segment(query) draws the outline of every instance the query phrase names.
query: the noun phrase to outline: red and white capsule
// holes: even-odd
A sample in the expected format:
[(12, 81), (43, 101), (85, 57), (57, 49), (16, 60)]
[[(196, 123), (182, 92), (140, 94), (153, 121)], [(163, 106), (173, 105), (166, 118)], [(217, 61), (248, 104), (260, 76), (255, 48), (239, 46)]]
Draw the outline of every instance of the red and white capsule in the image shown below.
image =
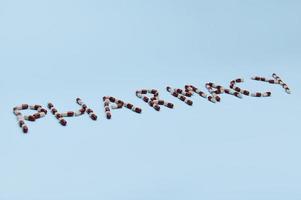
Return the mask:
[(85, 113), (86, 109), (82, 108), (77, 111), (69, 111), (61, 113), (62, 117), (77, 117), (83, 115)]

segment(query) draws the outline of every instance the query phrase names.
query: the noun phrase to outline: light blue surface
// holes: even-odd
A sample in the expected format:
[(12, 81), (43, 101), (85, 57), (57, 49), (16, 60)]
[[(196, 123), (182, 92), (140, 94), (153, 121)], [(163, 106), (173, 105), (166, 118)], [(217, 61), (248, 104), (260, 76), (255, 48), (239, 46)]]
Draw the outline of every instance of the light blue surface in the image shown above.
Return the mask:
[[(1, 125), (0, 144), (0, 200), (80, 200), (85, 199), (94, 200), (167, 200), (201, 200), (254, 200), (301, 199), (300, 123), (301, 23), (301, 1), (173, 1), (169, 0), (135, 1), (64, 1), (60, 0), (42, 1), (28, 1), (0, 0), (0, 65), (1, 69), (0, 86), (0, 121)], [(272, 90), (272, 98), (256, 98), (246, 97), (241, 100), (230, 96), (222, 96), (222, 103), (214, 105), (199, 97), (193, 97), (194, 104), (191, 108), (165, 92), (166, 85), (181, 87), (185, 84), (194, 84), (203, 89), (206, 81), (227, 85), (231, 79), (245, 77), (246, 83), (240, 85), (254, 91)], [(81, 97), (100, 117), (96, 123), (86, 116), (68, 120), (68, 127), (61, 127), (55, 118), (50, 114), (34, 123), (27, 122), (30, 130), (29, 135), (23, 135), (12, 112), (14, 106), (23, 103), (46, 105), (50, 100), (62, 111), (77, 109), (75, 97)], [(163, 107), (159, 114), (135, 96), (135, 90), (142, 88), (156, 88), (160, 90), (162, 98), (175, 103), (176, 108), (172, 110)], [(105, 120), (101, 98), (105, 95), (111, 95), (132, 103), (143, 108), (143, 114), (139, 115), (124, 109), (113, 112), (112, 120)], [(287, 95), (281, 87), (249, 80), (252, 75), (270, 76), (274, 71), (292, 88), (292, 95)]]

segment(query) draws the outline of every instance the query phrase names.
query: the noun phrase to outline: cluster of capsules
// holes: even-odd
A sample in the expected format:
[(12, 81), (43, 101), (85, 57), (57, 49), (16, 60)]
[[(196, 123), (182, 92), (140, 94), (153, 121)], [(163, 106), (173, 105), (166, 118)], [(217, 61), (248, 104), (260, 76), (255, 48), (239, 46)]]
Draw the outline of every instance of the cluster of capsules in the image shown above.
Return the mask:
[(166, 89), (171, 95), (177, 98), (187, 104), (187, 105), (191, 106), (193, 105), (193, 101), (187, 98), (190, 97), (193, 95), (193, 92), (189, 90), (185, 89), (186, 90), (183, 90), (179, 88), (173, 88), (169, 86), (167, 86)]
[[(160, 105), (164, 106), (168, 108), (173, 109), (174, 108), (174, 104), (160, 99), (158, 90), (154, 89), (141, 89), (136, 91), (136, 96), (141, 99), (157, 111), (160, 111)], [(147, 94), (151, 94), (152, 96), (153, 97), (148, 97)]]
[[(225, 88), (212, 82), (206, 82), (205, 87), (210, 94), (207, 94), (196, 87), (192, 85), (185, 85), (184, 89), (174, 88), (167, 86), (166, 89), (170, 94), (190, 106), (194, 104), (190, 99), (195, 93), (213, 103), (221, 102), (220, 94), (228, 94), (238, 98), (242, 98), (242, 95), (256, 97), (270, 97), (272, 92), (250, 92), (235, 85), (244, 82), (243, 78), (238, 78), (230, 82), (230, 88)], [(33, 105), (23, 104), (13, 108), (13, 113), (16, 115), (18, 122), (24, 133), (28, 133), (28, 127), (24, 121), (33, 121), (46, 116), (47, 110), (40, 105)], [(80, 107), (80, 109), (76, 111), (59, 112), (52, 103), (48, 103), (47, 107), (63, 127), (67, 125), (66, 117), (76, 117), (81, 116), (87, 113), (92, 120), (97, 120), (97, 116), (92, 109), (85, 104), (82, 99), (78, 98), (77, 97), (76, 102)], [(136, 91), (136, 96), (144, 101), (151, 107), (159, 112), (162, 106), (172, 109), (174, 108), (174, 104), (166, 101), (159, 98), (159, 91), (155, 89), (141, 89)], [(103, 99), (105, 115), (108, 120), (112, 118), (111, 109), (120, 109), (124, 107), (136, 113), (142, 113), (142, 109), (131, 104), (111, 96), (104, 96)], [(280, 77), (273, 73), (272, 76), (273, 79), (257, 76), (250, 78), (253, 80), (266, 82), (272, 84), (277, 84), (282, 86), (286, 93), (290, 94), (291, 92), (288, 86)], [(21, 111), (29, 109), (37, 111), (37, 113), (30, 115), (22, 115)]]
[[(13, 108), (13, 113), (16, 115), (20, 128), (22, 128), (23, 133), (28, 133), (28, 127), (25, 122), (25, 121), (29, 121), (33, 122), (37, 120), (38, 119), (45, 117), (47, 113), (47, 110), (45, 109), (40, 105), (33, 105), (24, 104), (17, 106)], [(21, 110), (28, 110), (26, 109), (34, 110), (38, 112), (32, 115), (27, 115), (23, 116), (21, 112)]]
[(273, 79), (268, 79), (264, 77), (256, 76), (252, 77), (251, 79), (253, 80), (267, 82), (271, 84), (278, 84), (282, 86), (286, 93), (291, 94), (291, 92), (287, 84), (283, 82), (281, 78), (274, 73), (272, 75)]
[(81, 106), (83, 110), (84, 108), (85, 110), (85, 111), (89, 116), (92, 120), (96, 121), (97, 120), (97, 116), (92, 109), (87, 106), (82, 100), (83, 99), (77, 98), (76, 100), (77, 104)]
[(192, 94), (196, 93), (197, 94), (201, 97), (207, 99), (212, 102), (214, 102), (212, 98), (212, 96), (209, 96), (204, 92), (198, 88), (193, 85), (185, 85), (184, 88), (185, 86), (185, 91), (187, 92), (191, 92)]
[(236, 86), (235, 84), (237, 83), (241, 83), (244, 82), (244, 79), (240, 78), (233, 80), (230, 82), (230, 88), (246, 96), (259, 97), (269, 97), (271, 96), (271, 92), (251, 92), (249, 91)]
[(87, 106), (82, 100), (83, 99), (77, 98), (76, 101), (77, 104), (81, 106), (81, 108), (77, 111), (73, 111), (61, 112), (63, 113), (58, 112), (58, 111), (53, 104), (49, 102), (48, 104), (48, 108), (49, 108), (51, 112), (59, 122), (62, 126), (66, 126), (67, 125), (67, 121), (63, 118), (68, 117), (77, 117), (82, 115), (86, 113), (87, 113), (92, 120), (97, 120), (97, 116), (92, 109)]
[(173, 96), (184, 102), (188, 105), (192, 106), (193, 105), (193, 101), (187, 98), (190, 97), (195, 93), (213, 103), (219, 102), (221, 101), (220, 94), (224, 94), (224, 93), (235, 96), (241, 99), (241, 95), (237, 92), (230, 89), (226, 89), (223, 87), (210, 82), (205, 84), (206, 89), (207, 89), (210, 94), (211, 95), (207, 95), (207, 94), (196, 87), (192, 85), (185, 85), (185, 90), (184, 90), (177, 88), (173, 88), (169, 86), (166, 87), (166, 90)]
[[(104, 96), (103, 98), (104, 108), (105, 114), (107, 119), (111, 119), (112, 115), (111, 113), (111, 109), (116, 109), (120, 109), (124, 107), (131, 110), (136, 113), (139, 113), (139, 115), (142, 111), (142, 109), (138, 107), (136, 107), (132, 104), (131, 103), (127, 103), (114, 97), (110, 96)], [(112, 105), (110, 109), (110, 103), (115, 103)]]
[(228, 94), (234, 96), (238, 98), (242, 98), (242, 95), (238, 92), (231, 89), (224, 88), (224, 87), (220, 85), (216, 85), (215, 83), (209, 82), (205, 84), (205, 86), (209, 92), (212, 96), (210, 96), (209, 95), (208, 100), (214, 103), (216, 102), (220, 102), (221, 101), (220, 94)]

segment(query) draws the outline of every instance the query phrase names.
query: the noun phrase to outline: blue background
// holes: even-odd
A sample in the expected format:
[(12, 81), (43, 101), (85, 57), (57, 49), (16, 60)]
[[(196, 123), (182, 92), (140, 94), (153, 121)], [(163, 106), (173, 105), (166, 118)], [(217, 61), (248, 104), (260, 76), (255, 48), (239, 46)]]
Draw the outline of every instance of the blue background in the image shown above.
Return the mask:
[[(56, 0), (42, 1), (0, 0), (0, 66), (1, 70), (0, 85), (0, 121), (1, 125), (0, 144), (0, 200), (33, 200), (100, 199), (111, 200), (119, 199), (132, 200), (187, 199), (191, 200), (210, 199), (214, 200), (223, 199), (239, 200), (244, 199), (301, 199), (300, 123), (301, 21), (301, 1), (230, 1), (156, 0), (148, 1), (130, 0), (96, 1)], [(257, 98), (245, 97), (241, 100), (224, 94), (220, 104), (213, 104), (197, 96), (193, 97), (194, 105), (189, 107), (164, 91), (167, 85), (181, 87), (186, 84), (194, 84), (204, 90), (204, 83), (209, 80), (227, 86), (230, 80), (241, 77), (247, 80), (240, 86), (255, 91), (272, 91), (272, 98)], [(50, 100), (62, 111), (79, 109), (75, 97), (81, 97), (99, 116), (97, 123), (86, 116), (68, 119), (68, 127), (61, 127), (55, 118), (50, 114), (34, 123), (28, 122), (29, 134), (23, 135), (12, 112), (13, 107), (22, 103), (47, 105)], [(162, 98), (175, 103), (176, 108), (172, 110), (164, 108), (158, 113), (135, 96), (135, 90), (141, 88), (158, 88)], [(143, 115), (136, 114), (126, 109), (114, 111), (111, 121), (104, 118), (102, 98), (105, 94), (114, 96), (143, 108)], [(292, 94), (288, 96), (280, 86), (251, 81), (250, 76), (257, 75), (269, 77), (275, 71), (291, 88)]]

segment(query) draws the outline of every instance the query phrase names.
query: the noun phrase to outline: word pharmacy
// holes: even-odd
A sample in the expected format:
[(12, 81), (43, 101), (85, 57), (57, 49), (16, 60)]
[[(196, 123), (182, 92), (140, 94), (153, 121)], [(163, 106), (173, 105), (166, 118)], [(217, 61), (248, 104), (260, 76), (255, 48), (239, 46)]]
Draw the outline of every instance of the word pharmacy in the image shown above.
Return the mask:
[[(207, 94), (196, 87), (192, 85), (185, 85), (183, 89), (167, 86), (166, 89), (172, 96), (182, 101), (189, 106), (193, 106), (193, 101), (189, 99), (192, 95), (197, 94), (203, 98), (213, 103), (221, 102), (220, 94), (226, 94), (231, 95), (237, 98), (242, 98), (242, 95), (254, 97), (271, 97), (271, 92), (251, 92), (237, 86), (237, 83), (241, 83), (245, 81), (241, 78), (230, 81), (229, 89), (211, 82), (206, 83), (205, 87), (209, 94)], [(66, 126), (67, 122), (64, 118), (71, 117), (77, 117), (85, 114), (88, 114), (91, 119), (96, 121), (98, 118), (94, 111), (79, 98), (77, 98), (75, 102), (79, 105), (80, 109), (75, 111), (59, 112), (53, 103), (49, 102), (46, 109), (40, 105), (36, 105), (22, 104), (13, 108), (13, 112), (17, 118), (18, 124), (24, 133), (28, 133), (28, 127), (25, 122), (29, 121), (33, 122), (47, 115), (47, 108), (62, 126)], [(141, 89), (136, 91), (136, 96), (141, 99), (156, 111), (160, 111), (162, 105), (170, 109), (174, 109), (174, 104), (170, 102), (160, 99), (158, 90), (154, 89)], [(117, 109), (126, 108), (136, 113), (142, 113), (142, 109), (133, 105), (134, 104), (129, 103), (111, 96), (104, 96), (103, 98), (104, 112), (107, 119), (112, 119), (111, 109)], [(258, 76), (252, 77), (252, 80), (265, 82), (282, 86), (286, 93), (290, 94), (290, 90), (287, 84), (283, 82), (281, 78), (274, 73), (271, 79)], [(37, 113), (30, 115), (23, 115), (20, 111), (28, 109), (33, 110)]]

